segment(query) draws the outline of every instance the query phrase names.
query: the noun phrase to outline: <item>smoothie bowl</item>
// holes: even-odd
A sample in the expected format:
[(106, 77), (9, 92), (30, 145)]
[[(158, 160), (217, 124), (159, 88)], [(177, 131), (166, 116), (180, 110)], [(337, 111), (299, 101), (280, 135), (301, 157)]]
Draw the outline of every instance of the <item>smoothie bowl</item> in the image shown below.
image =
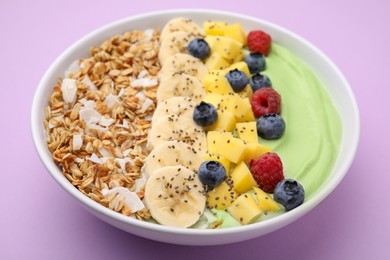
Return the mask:
[(33, 140), (39, 156), (52, 177), (70, 194), (97, 217), (123, 230), (142, 237), (170, 243), (192, 245), (210, 245), (231, 243), (257, 237), (278, 229), (301, 217), (316, 206), (332, 192), (346, 174), (355, 154), (359, 136), (359, 119), (357, 105), (348, 83), (334, 64), (318, 49), (300, 37), (280, 27), (258, 19), (226, 12), (199, 10), (175, 10), (136, 16), (110, 24), (86, 36), (67, 49), (50, 67), (42, 79), (34, 97), (31, 120)]

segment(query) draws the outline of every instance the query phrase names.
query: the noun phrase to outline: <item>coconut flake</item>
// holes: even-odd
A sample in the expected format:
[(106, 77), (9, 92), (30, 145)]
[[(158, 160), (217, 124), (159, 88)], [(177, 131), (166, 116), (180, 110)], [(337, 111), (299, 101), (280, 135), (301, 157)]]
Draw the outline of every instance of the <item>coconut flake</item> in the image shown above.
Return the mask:
[(145, 184), (147, 180), (147, 178), (145, 174), (142, 174), (140, 178), (135, 180), (135, 192), (137, 192), (141, 190)]
[(62, 96), (65, 102), (70, 103), (74, 102), (75, 98), (76, 98), (77, 86), (76, 80), (67, 78), (64, 78), (61, 85)]
[(148, 71), (146, 70), (142, 70), (138, 75), (137, 79), (138, 77), (138, 79), (145, 78), (145, 77), (148, 73)]
[(66, 78), (71, 74), (77, 71), (81, 68), (79, 64), (79, 60), (75, 60), (67, 69), (64, 74), (65, 79)]
[(122, 97), (125, 91), (123, 87), (122, 87), (119, 92), (118, 95), (119, 98)]
[(92, 124), (100, 122), (100, 121), (102, 117), (100, 113), (94, 109), (89, 109), (89, 108), (87, 109), (80, 109), (79, 114), (80, 119), (84, 120), (87, 124)]
[(129, 127), (129, 125), (126, 119), (123, 119), (123, 123), (121, 124), (118, 123), (114, 126), (126, 128), (128, 129)]
[(152, 39), (154, 30), (152, 29), (148, 29), (144, 31), (145, 35), (145, 37), (144, 41), (147, 42), (148, 42)]
[(152, 115), (147, 115), (147, 117), (146, 115), (144, 119), (150, 121), (152, 121), (153, 117)]
[(81, 135), (79, 134), (74, 134), (73, 136), (72, 147), (73, 145), (73, 150), (79, 150), (81, 147), (83, 143), (83, 140)]
[(127, 149), (123, 151), (123, 154), (125, 157), (129, 155), (129, 153), (133, 150), (131, 149)]
[[(49, 119), (48, 128), (50, 129), (55, 128), (57, 125), (52, 124)], [(58, 119), (58, 120), (64, 117), (62, 116), (64, 115), (58, 115), (60, 116), (56, 116), (51, 119)]]
[(100, 118), (99, 125), (106, 127), (107, 127), (114, 123), (116, 121), (112, 118), (107, 118), (103, 116)]
[(104, 147), (102, 147), (98, 150), (101, 155), (105, 157), (114, 157), (112, 153), (107, 149)]
[(114, 104), (119, 103), (119, 101), (116, 97), (116, 96), (111, 93), (105, 98), (105, 103), (106, 103), (108, 107), (110, 107)]
[(103, 164), (103, 160), (100, 158), (94, 153), (86, 160), (89, 160), (95, 163), (99, 164)]
[(132, 213), (134, 213), (138, 211), (143, 209), (145, 207), (144, 205), (136, 193), (131, 191), (124, 187), (115, 187), (109, 190), (105, 189), (102, 190), (102, 195), (106, 197), (107, 197), (113, 194), (117, 196), (111, 201), (113, 208), (117, 207), (121, 201), (124, 201), (124, 204), (131, 208)]
[(88, 75), (85, 75), (85, 76), (81, 82), (89, 86), (90, 90), (97, 90), (97, 88), (95, 84), (91, 81)]
[(76, 157), (75, 162), (79, 163), (83, 163), (85, 160), (79, 157)]
[(114, 160), (120, 167), (123, 173), (126, 173), (126, 171), (125, 167), (127, 162), (134, 163), (134, 160), (129, 157), (126, 157), (122, 159), (121, 158), (117, 158)]
[(96, 107), (96, 102), (93, 100), (88, 100), (84, 98), (83, 98), (78, 101), (82, 104), (83, 104), (84, 107), (81, 108), (81, 110), (86, 109), (94, 109), (95, 105)]
[(144, 113), (153, 103), (153, 101), (151, 99), (147, 98), (146, 98), (141, 108), (141, 113)]
[(131, 86), (134, 87), (146, 87), (144, 88), (156, 86), (158, 83), (156, 79), (144, 78), (140, 78), (131, 82)]

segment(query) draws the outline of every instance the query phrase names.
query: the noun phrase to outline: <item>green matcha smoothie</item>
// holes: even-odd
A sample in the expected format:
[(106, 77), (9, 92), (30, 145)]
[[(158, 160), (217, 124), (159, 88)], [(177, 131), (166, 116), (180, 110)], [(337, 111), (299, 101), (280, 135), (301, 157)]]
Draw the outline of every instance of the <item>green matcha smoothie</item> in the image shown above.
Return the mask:
[(282, 109), (281, 114), (286, 123), (286, 129), (284, 135), (278, 140), (264, 140), (259, 137), (259, 142), (268, 146), (281, 157), (284, 167), (284, 171), (285, 177), (290, 177), (296, 179), (304, 186), (306, 198), (312, 196), (321, 186), (329, 175), (333, 166), (338, 153), (341, 140), (341, 124), (339, 116), (332, 102), (325, 89), (308, 67), (307, 67), (288, 50), (276, 44), (272, 44), (272, 50), (266, 60), (266, 70), (264, 74), (268, 75), (272, 82), (274, 89), (281, 95), (282, 101)]

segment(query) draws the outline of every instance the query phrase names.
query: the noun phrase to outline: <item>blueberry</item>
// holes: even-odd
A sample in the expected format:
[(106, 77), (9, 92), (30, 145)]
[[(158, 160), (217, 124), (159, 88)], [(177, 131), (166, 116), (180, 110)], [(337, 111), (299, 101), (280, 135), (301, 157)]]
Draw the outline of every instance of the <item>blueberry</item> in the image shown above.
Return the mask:
[(253, 91), (254, 92), (261, 88), (266, 87), (272, 87), (272, 84), (268, 76), (257, 73), (258, 74), (251, 75), (253, 76), (249, 79), (249, 83)]
[(206, 41), (200, 38), (195, 38), (188, 44), (187, 48), (189, 53), (193, 56), (202, 60), (206, 58), (210, 55), (210, 51), (211, 51), (210, 47)]
[(274, 200), (279, 203), (283, 205), (287, 212), (297, 207), (303, 203), (304, 201), (305, 194), (303, 186), (296, 181), (297, 180), (289, 179), (284, 179), (277, 184), (274, 190)]
[(257, 132), (260, 137), (269, 140), (274, 139), (278, 139), (283, 135), (285, 128), (285, 123), (283, 119), (280, 115), (276, 114), (265, 114), (257, 119)]
[(235, 70), (230, 70), (225, 76), (229, 82), (234, 92), (239, 92), (243, 90), (245, 88), (249, 81), (248, 78), (245, 73), (237, 69), (233, 69)]
[(201, 103), (195, 107), (193, 114), (193, 119), (197, 125), (204, 127), (209, 126), (215, 123), (218, 117), (218, 114), (216, 109), (212, 104), (201, 101)]
[(247, 64), (249, 68), (251, 74), (259, 73), (260, 72), (265, 70), (266, 64), (265, 57), (260, 53), (251, 53), (246, 56), (245, 56), (244, 60)]
[(198, 172), (198, 176), (200, 181), (205, 185), (212, 189), (222, 183), (226, 177), (226, 171), (222, 164), (220, 162), (216, 161), (204, 161), (200, 166)]

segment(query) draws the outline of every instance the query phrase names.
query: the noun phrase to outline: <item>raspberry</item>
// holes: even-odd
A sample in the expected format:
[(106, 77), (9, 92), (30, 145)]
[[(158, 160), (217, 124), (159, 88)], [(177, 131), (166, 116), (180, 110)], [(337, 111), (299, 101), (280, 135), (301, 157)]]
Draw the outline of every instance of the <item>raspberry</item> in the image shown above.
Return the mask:
[(272, 88), (269, 87), (265, 88), (261, 88), (255, 92), (252, 96), (251, 103), (253, 112), (254, 112), (255, 117), (259, 117), (264, 115), (267, 114), (280, 114), (281, 106), (281, 99), (280, 95)]
[(268, 193), (273, 193), (276, 185), (282, 180), (284, 179), (282, 162), (280, 158), (276, 153), (269, 152), (264, 154), (255, 160), (251, 160), (250, 165), (250, 170), (254, 178), (259, 186), (259, 188)]
[(247, 37), (247, 45), (250, 51), (253, 52), (259, 52), (266, 56), (268, 55), (271, 47), (271, 36), (266, 33), (260, 30), (254, 30), (249, 33)]

